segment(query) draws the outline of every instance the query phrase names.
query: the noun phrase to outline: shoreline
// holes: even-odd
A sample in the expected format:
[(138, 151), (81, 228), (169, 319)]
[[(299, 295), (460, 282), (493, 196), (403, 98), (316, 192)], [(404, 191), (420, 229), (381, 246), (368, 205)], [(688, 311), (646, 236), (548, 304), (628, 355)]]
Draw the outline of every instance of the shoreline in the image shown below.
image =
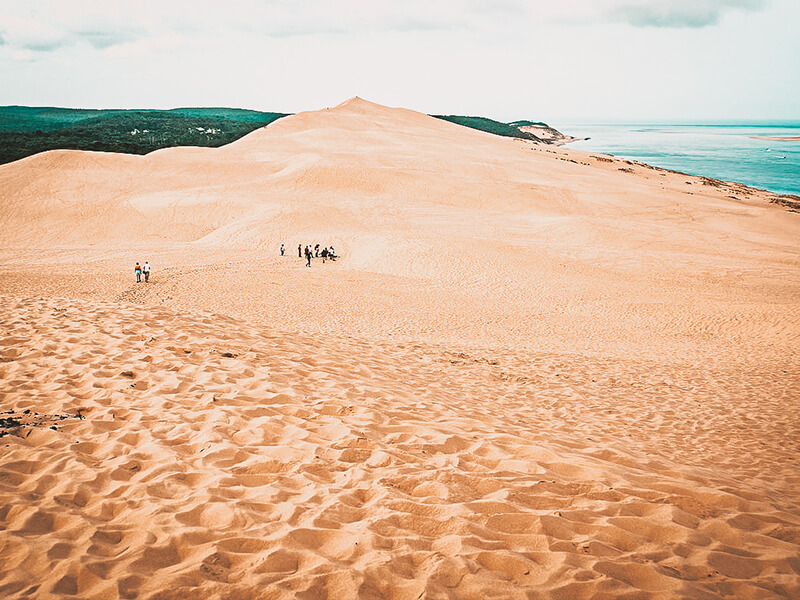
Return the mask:
[(776, 192), (763, 188), (755, 187), (741, 182), (725, 180), (702, 175), (698, 175), (654, 165), (636, 160), (618, 156), (608, 153), (588, 153), (589, 157), (599, 162), (611, 162), (618, 161), (628, 165), (633, 165), (657, 171), (700, 179), (704, 185), (720, 188), (725, 188), (729, 191), (747, 194), (766, 194), (770, 196), (769, 202), (786, 207), (791, 212), (800, 212), (800, 195)]
[[(572, 140), (562, 145), (572, 150), (577, 150), (585, 153), (593, 158), (597, 155), (611, 157), (615, 160), (621, 161), (630, 164), (635, 164), (647, 168), (689, 177), (694, 177), (711, 182), (716, 182), (718, 187), (725, 185), (735, 187), (740, 191), (744, 189), (772, 195), (775, 199), (785, 199), (799, 204), (795, 208), (800, 209), (800, 194), (780, 192), (761, 187), (759, 187), (739, 181), (721, 179), (715, 177), (682, 171), (654, 165), (632, 158), (613, 154), (609, 152), (591, 151), (574, 148), (569, 148), (569, 144), (573, 141), (583, 141), (581, 140)], [(771, 202), (781, 203), (771, 199)], [(714, 185), (710, 183), (706, 185)]]
[[(594, 125), (575, 128), (582, 135), (591, 135), (594, 143), (567, 144), (571, 148), (583, 151), (605, 153), (632, 160), (638, 160), (660, 167), (698, 176), (738, 182), (753, 188), (784, 196), (800, 196), (800, 187), (792, 176), (792, 171), (796, 169), (799, 157), (794, 151), (797, 147), (787, 145), (800, 140), (800, 132), (796, 126), (763, 130), (745, 126), (728, 129), (715, 129), (711, 126), (697, 126), (697, 130), (689, 129), (681, 124), (657, 126), (643, 126), (621, 124), (617, 125)], [(665, 134), (687, 134), (687, 137), (669, 136)], [(773, 145), (749, 140), (771, 141)]]

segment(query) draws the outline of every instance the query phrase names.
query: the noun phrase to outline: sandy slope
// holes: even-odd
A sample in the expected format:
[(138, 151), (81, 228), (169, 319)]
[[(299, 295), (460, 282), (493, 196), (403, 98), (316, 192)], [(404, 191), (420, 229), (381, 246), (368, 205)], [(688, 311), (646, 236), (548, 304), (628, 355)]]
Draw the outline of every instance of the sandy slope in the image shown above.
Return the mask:
[[(797, 597), (800, 593), (800, 378), (797, 351), (800, 340), (800, 216), (770, 203), (773, 195), (604, 157), (499, 138), (414, 113), (354, 99), (336, 108), (284, 118), (222, 149), (167, 149), (144, 157), (53, 151), (0, 167), (0, 395), (6, 423), (0, 445), (0, 594), (5, 597), (156, 598), (382, 598)], [(296, 254), (297, 243), (335, 244), (343, 259), (306, 269)], [(151, 284), (133, 284), (132, 261), (149, 259), (155, 268)], [(289, 256), (276, 256), (283, 241)]]

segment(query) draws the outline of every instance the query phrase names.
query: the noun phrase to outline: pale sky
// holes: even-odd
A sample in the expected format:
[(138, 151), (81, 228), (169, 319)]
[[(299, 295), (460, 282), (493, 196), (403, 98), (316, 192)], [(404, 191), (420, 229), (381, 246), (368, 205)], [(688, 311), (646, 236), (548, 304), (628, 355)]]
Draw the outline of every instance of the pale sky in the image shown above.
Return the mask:
[(791, 0), (299, 0), (0, 0), (0, 105), (62, 106), (92, 108), (167, 108), (183, 106), (229, 106), (281, 112), (296, 112), (333, 106), (355, 95), (389, 106), (400, 106), (428, 113), (479, 115), (501, 120), (530, 119), (550, 122), (605, 121), (697, 121), (739, 119), (800, 119), (800, 0)]

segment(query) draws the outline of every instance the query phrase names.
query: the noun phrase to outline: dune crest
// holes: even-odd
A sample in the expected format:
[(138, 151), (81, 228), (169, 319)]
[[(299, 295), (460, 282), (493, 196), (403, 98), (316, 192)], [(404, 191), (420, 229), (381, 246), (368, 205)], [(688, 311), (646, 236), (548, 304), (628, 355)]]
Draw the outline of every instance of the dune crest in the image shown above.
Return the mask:
[(344, 101), (335, 107), (335, 109), (342, 109), (346, 108), (351, 111), (358, 112), (368, 112), (366, 111), (375, 112), (375, 111), (382, 112), (388, 109), (387, 107), (364, 99), (358, 96), (354, 96)]

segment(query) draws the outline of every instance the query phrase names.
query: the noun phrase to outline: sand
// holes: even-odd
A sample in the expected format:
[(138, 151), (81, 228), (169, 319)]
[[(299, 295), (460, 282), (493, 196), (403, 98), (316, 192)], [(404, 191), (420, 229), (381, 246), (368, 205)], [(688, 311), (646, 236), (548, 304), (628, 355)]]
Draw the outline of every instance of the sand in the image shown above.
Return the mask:
[[(491, 136), (415, 113), (354, 99), (335, 108), (290, 116), (221, 149), (175, 148), (142, 157), (66, 151), (49, 152), (0, 167), (0, 435), (0, 596), (11, 598), (791, 598), (800, 596), (800, 388), (797, 351), (800, 340), (800, 218), (769, 193), (604, 156)], [(341, 259), (307, 268), (296, 253), (298, 243), (334, 244)], [(135, 284), (132, 266), (136, 260), (153, 264), (151, 283)]]
[(800, 141), (800, 136), (751, 136), (752, 139), (770, 140), (777, 141)]

